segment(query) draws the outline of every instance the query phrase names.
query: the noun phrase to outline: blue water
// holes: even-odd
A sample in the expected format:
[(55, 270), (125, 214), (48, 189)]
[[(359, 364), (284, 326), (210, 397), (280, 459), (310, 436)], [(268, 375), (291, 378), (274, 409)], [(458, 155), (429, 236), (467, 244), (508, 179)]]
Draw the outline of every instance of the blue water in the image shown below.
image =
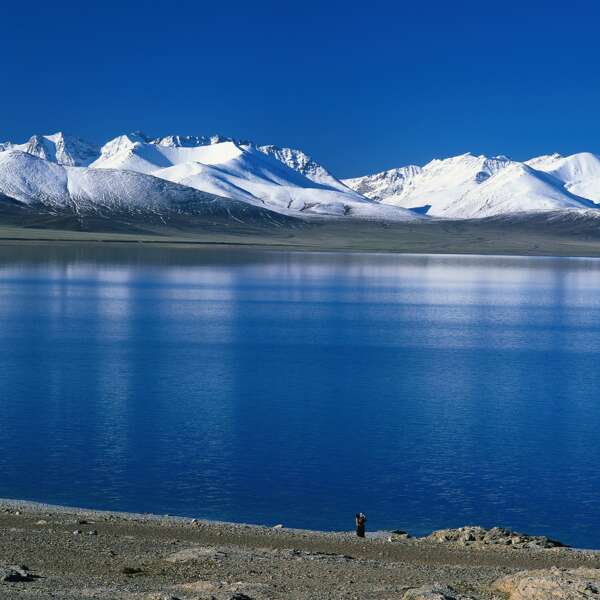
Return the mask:
[(500, 525), (554, 537), (575, 545), (600, 548), (600, 260), (225, 251), (0, 247), (0, 495), (68, 505), (186, 515), (215, 519), (325, 529), (350, 529), (356, 511), (366, 512), (370, 529), (401, 528), (417, 533), (464, 524)]

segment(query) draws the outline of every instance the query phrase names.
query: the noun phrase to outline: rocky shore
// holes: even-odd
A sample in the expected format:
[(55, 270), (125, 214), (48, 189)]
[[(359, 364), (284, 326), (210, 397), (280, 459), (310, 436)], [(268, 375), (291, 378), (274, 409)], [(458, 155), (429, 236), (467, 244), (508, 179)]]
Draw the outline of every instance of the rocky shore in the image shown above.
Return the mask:
[(190, 519), (76, 510), (27, 503), (0, 501), (0, 600), (16, 599), (181, 600), (351, 599), (448, 600), (543, 600), (600, 599), (600, 553), (566, 548), (556, 541), (543, 537), (519, 534), (502, 528), (485, 529), (477, 527), (442, 530), (423, 538), (414, 538), (402, 531), (360, 540), (349, 533), (327, 533), (199, 521)]

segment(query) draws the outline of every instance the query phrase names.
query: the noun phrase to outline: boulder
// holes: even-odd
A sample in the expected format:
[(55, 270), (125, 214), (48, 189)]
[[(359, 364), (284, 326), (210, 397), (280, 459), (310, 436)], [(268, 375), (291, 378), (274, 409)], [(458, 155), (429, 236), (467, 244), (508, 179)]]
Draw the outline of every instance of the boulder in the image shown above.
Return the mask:
[(194, 547), (183, 549), (166, 557), (165, 560), (172, 563), (188, 562), (210, 558), (216, 559), (228, 557), (226, 553), (213, 546), (197, 546)]
[(518, 533), (505, 528), (497, 527), (487, 529), (476, 526), (467, 526), (454, 529), (446, 529), (435, 531), (424, 539), (440, 543), (453, 543), (461, 545), (496, 545), (505, 546), (513, 548), (547, 548), (564, 547), (563, 543), (550, 539), (545, 536), (534, 536)]
[(525, 571), (503, 577), (493, 583), (493, 590), (507, 594), (508, 600), (582, 600), (589, 599), (598, 600), (600, 596), (600, 569), (589, 568), (561, 569), (555, 567), (547, 570)]
[(468, 597), (458, 593), (450, 587), (437, 584), (432, 585), (425, 585), (418, 588), (413, 588), (406, 591), (401, 600), (472, 600)]

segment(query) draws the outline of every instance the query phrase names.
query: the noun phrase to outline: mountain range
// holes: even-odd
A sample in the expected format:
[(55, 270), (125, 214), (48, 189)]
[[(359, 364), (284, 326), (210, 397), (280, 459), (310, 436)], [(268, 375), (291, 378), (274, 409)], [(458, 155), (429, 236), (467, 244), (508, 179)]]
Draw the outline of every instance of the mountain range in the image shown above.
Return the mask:
[(600, 157), (587, 152), (564, 157), (554, 153), (521, 162), (503, 156), (488, 157), (469, 154), (434, 160), (423, 166), (409, 165), (363, 177), (341, 180), (302, 151), (219, 136), (171, 136), (151, 138), (140, 132), (118, 136), (101, 147), (61, 133), (32, 136), (26, 143), (0, 142), (0, 205), (7, 202), (34, 210), (69, 211), (82, 215), (119, 213), (190, 214), (271, 223), (324, 220), (400, 222), (414, 222), (444, 219), (475, 219), (533, 213), (578, 212), (591, 215), (600, 207)]
[(441, 160), (436, 159), (422, 167), (414, 166), (403, 167), (367, 176), (344, 180), (345, 184), (365, 196), (379, 202), (411, 209), (433, 217), (458, 219), (479, 218), (518, 213), (597, 208), (600, 201), (600, 157), (589, 153), (581, 153), (566, 157), (556, 154), (538, 157), (524, 162), (514, 161), (505, 156), (490, 157), (466, 154)]

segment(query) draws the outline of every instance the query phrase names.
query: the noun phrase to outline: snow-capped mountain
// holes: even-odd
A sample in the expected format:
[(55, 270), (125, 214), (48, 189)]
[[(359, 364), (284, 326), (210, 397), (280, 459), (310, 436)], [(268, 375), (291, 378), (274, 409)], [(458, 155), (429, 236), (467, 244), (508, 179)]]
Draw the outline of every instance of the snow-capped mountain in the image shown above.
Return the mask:
[(450, 218), (478, 218), (527, 211), (537, 211), (597, 208), (593, 201), (600, 198), (600, 160), (593, 155), (575, 155), (566, 159), (554, 156), (542, 157), (523, 163), (501, 156), (494, 157), (478, 156), (469, 153), (442, 160), (434, 160), (423, 167), (410, 167), (388, 171), (370, 176), (345, 180), (346, 184), (370, 198), (385, 203), (421, 211), (431, 216)]
[(0, 143), (0, 194), (22, 203), (42, 203), (48, 206), (71, 206), (79, 210), (107, 209), (113, 207), (135, 210), (191, 210), (191, 206), (211, 199), (212, 205), (234, 201), (289, 216), (320, 218), (367, 219), (381, 221), (408, 221), (434, 217), (457, 219), (486, 217), (531, 212), (574, 210), (591, 211), (600, 209), (600, 157), (586, 152), (569, 156), (545, 155), (520, 163), (504, 156), (488, 157), (469, 154), (434, 160), (422, 167), (411, 165), (368, 176), (341, 181), (302, 151), (220, 136), (167, 136), (152, 138), (140, 132), (118, 136), (99, 147), (61, 133), (33, 136), (24, 144)]
[[(284, 214), (320, 215), (387, 220), (413, 220), (419, 217), (403, 208), (383, 205), (369, 200), (340, 183), (305, 155), (270, 147), (268, 151), (251, 143), (213, 138), (209, 140), (171, 137), (151, 140), (140, 134), (129, 134), (113, 139), (102, 147), (100, 157), (90, 165), (90, 169), (112, 169), (133, 171), (150, 175), (199, 190), (269, 208)], [(279, 153), (294, 163), (299, 169), (293, 169), (273, 155)], [(310, 179), (299, 171), (303, 168), (310, 169), (313, 176), (322, 180)]]
[(4, 196), (25, 206), (53, 211), (68, 210), (81, 215), (112, 212), (141, 214), (146, 213), (165, 215), (181, 213), (231, 219), (241, 222), (248, 220), (278, 223), (284, 223), (288, 218), (266, 209), (238, 201), (219, 197), (148, 175), (131, 171), (64, 166), (15, 149), (0, 152), (0, 196)]

